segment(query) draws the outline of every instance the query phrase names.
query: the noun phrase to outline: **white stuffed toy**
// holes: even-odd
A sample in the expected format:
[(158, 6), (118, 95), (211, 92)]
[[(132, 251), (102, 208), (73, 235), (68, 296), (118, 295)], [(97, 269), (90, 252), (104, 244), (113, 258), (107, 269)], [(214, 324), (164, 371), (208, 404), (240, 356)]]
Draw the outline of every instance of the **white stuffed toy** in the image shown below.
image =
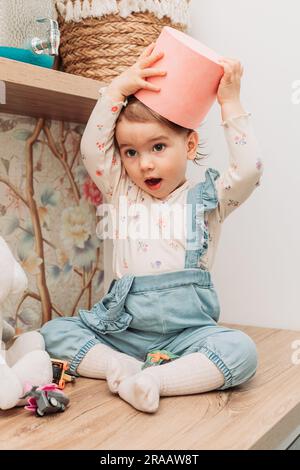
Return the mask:
[(28, 282), (25, 273), (20, 265), (15, 259), (7, 244), (4, 239), (0, 236), (0, 409), (4, 410), (9, 409), (15, 406), (25, 404), (20, 399), (23, 395), (31, 386), (36, 385), (41, 386), (52, 382), (53, 376), (52, 366), (50, 358), (45, 349), (45, 345), (42, 335), (36, 331), (28, 332), (21, 335), (15, 340), (9, 349), (5, 349), (5, 346), (1, 339), (5, 342), (9, 341), (14, 335), (14, 329), (3, 320), (1, 307), (5, 299), (11, 294), (21, 293), (27, 288)]

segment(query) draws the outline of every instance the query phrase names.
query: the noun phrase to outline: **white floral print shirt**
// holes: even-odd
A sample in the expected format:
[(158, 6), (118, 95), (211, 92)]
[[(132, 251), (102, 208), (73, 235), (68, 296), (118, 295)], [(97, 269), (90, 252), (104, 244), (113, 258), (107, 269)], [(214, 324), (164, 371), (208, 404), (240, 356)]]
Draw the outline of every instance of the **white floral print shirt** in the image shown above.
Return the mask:
[[(192, 185), (188, 179), (164, 200), (158, 199), (145, 192), (130, 179), (123, 167), (119, 153), (114, 144), (115, 125), (122, 108), (128, 102), (113, 102), (104, 88), (100, 89), (100, 95), (87, 124), (81, 142), (81, 151), (84, 164), (90, 176), (102, 193), (105, 201), (114, 208), (117, 222), (111, 227), (110, 236), (113, 240), (113, 270), (115, 278), (121, 278), (124, 274), (145, 275), (183, 270), (185, 265), (186, 234), (184, 230), (184, 224), (174, 227), (168, 215), (173, 205), (185, 206), (188, 192)], [(220, 234), (221, 224), (231, 212), (245, 201), (259, 184), (263, 170), (259, 146), (253, 132), (250, 113), (245, 113), (222, 122), (229, 151), (229, 166), (215, 182), (218, 199), (217, 208), (205, 214), (205, 222), (209, 231), (209, 245), (201, 260), (201, 268), (210, 270), (213, 264)], [(145, 228), (144, 207), (148, 216), (148, 231), (144, 232)], [(104, 229), (104, 219), (99, 225), (97, 233)], [(149, 236), (150, 227), (155, 236)], [(120, 200), (125, 206), (120, 210)]]

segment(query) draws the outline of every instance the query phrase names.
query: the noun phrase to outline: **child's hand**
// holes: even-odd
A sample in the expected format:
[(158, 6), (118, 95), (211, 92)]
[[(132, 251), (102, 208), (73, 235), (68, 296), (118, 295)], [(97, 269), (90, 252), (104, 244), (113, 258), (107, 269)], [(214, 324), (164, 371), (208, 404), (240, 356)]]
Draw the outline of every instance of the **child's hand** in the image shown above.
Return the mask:
[(243, 68), (241, 64), (237, 59), (223, 58), (218, 61), (224, 69), (224, 74), (220, 82), (217, 94), (217, 98), (218, 102), (221, 106), (226, 103), (233, 102), (239, 102), (240, 98), (240, 86), (241, 78), (243, 74)]
[(152, 52), (156, 43), (152, 43), (144, 50), (136, 62), (132, 66), (128, 68), (115, 78), (112, 81), (108, 88), (114, 95), (118, 94), (125, 98), (130, 95), (135, 93), (142, 88), (154, 91), (160, 91), (160, 88), (146, 81), (144, 78), (154, 76), (164, 76), (167, 72), (152, 67), (148, 68), (158, 60), (162, 58), (164, 54), (163, 52), (155, 53)]

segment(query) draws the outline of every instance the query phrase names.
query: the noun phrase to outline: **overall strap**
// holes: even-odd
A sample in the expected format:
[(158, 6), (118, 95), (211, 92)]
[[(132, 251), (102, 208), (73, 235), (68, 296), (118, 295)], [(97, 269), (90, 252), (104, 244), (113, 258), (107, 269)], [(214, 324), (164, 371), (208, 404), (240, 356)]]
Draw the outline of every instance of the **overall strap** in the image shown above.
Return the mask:
[(201, 259), (208, 247), (209, 233), (208, 228), (205, 223), (205, 212), (210, 211), (216, 208), (218, 203), (217, 193), (214, 182), (221, 174), (215, 169), (210, 168), (205, 171), (205, 181), (197, 184), (188, 191), (187, 199), (186, 226), (186, 234), (187, 232), (186, 245), (185, 269), (192, 268), (201, 268)]

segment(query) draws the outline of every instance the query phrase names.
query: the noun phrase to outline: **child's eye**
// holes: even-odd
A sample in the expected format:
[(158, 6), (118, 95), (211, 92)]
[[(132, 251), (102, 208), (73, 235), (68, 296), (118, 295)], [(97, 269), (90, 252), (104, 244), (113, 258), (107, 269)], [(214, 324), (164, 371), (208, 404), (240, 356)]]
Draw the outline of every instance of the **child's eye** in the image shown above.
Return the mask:
[(158, 152), (159, 152), (163, 150), (162, 147), (166, 148), (165, 147), (165, 144), (159, 143), (160, 144), (156, 144), (152, 147), (155, 148), (157, 148)]
[[(163, 150), (166, 147), (165, 144), (159, 143), (160, 144), (155, 144), (153, 147), (153, 149), (156, 149), (155, 152), (159, 152)], [(133, 149), (129, 149), (125, 151), (125, 155), (132, 158), (136, 156), (136, 151)]]
[[(136, 152), (134, 149), (128, 149), (125, 153), (126, 156), (130, 157), (134, 157)], [(131, 152), (130, 156), (128, 153), (128, 152)], [(132, 154), (133, 151), (134, 154)]]

